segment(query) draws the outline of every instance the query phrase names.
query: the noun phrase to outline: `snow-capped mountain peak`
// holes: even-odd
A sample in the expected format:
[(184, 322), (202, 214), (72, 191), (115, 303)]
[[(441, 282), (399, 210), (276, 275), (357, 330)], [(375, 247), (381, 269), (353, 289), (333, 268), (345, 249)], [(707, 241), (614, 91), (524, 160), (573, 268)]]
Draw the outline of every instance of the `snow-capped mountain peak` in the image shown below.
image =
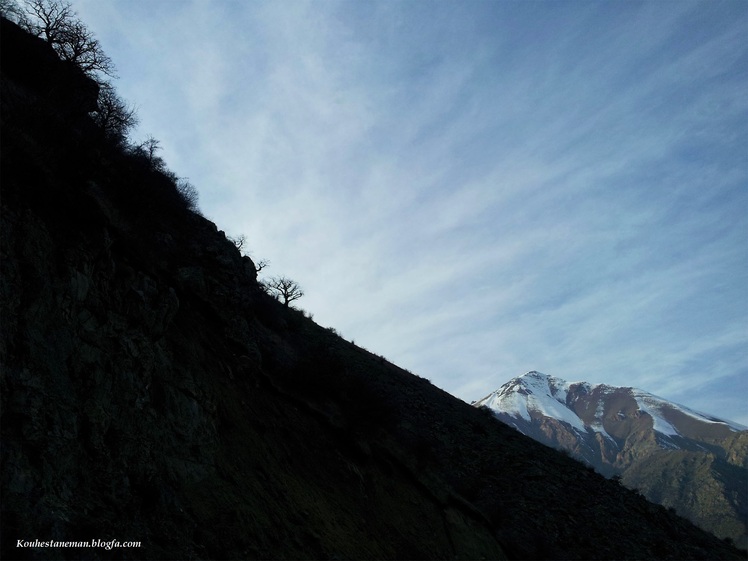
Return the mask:
[(535, 371), (531, 371), (513, 379), (473, 405), (489, 407), (504, 420), (519, 429), (518, 423), (538, 421), (550, 418), (567, 424), (573, 429), (582, 433), (596, 432), (614, 441), (620, 424), (637, 420), (638, 425), (647, 424), (646, 419), (651, 419), (651, 427), (657, 434), (660, 445), (668, 448), (679, 447), (672, 437), (678, 436), (690, 438), (705, 432), (737, 431), (746, 430), (744, 426), (696, 411), (635, 388), (610, 386), (603, 384), (592, 385), (586, 382), (571, 382)]
[(490, 409), (498, 419), (543, 444), (564, 450), (607, 476), (619, 475), (625, 485), (641, 490), (651, 500), (670, 507), (718, 535), (731, 536), (740, 543), (748, 545), (748, 526), (734, 498), (737, 489), (745, 489), (748, 463), (748, 429), (742, 425), (699, 412), (636, 388), (568, 381), (534, 371), (513, 379), (473, 405)]
[(542, 415), (555, 418), (566, 422), (573, 427), (582, 431), (586, 430), (580, 418), (567, 407), (567, 400), (570, 384), (564, 380), (535, 371), (531, 371), (506, 383), (498, 390), (476, 403), (476, 406), (484, 405), (495, 411), (504, 413), (530, 421), (538, 415)]

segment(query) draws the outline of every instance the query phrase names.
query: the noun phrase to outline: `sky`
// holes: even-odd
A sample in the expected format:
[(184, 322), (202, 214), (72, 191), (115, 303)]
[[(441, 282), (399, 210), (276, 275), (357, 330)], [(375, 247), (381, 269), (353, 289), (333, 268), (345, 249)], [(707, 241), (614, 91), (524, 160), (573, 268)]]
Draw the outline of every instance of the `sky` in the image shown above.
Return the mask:
[(306, 292), (297, 304), (322, 324), (468, 402), (481, 398), (530, 369), (573, 381), (637, 387), (690, 407), (748, 425), (748, 5), (742, 1), (558, 2), (387, 0), (356, 1), (118, 0), (72, 0), (73, 7), (116, 64), (118, 94), (136, 107), (140, 120), (132, 140), (159, 139), (167, 166), (198, 188), (202, 213), (230, 236), (246, 235), (249, 255), (271, 261), (263, 274), (293, 277)]

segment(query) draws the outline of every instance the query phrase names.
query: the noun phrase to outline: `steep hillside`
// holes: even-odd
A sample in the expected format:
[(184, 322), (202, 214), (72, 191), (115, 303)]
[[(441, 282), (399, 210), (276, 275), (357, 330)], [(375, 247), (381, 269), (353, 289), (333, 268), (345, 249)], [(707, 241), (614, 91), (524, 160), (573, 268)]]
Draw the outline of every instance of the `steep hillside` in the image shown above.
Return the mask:
[[(0, 280), (0, 393), (2, 441), (2, 559), (694, 559), (741, 559), (738, 551), (673, 514), (530, 439), (419, 378), (350, 343), (268, 296), (257, 284), (255, 267), (214, 224), (192, 211), (170, 177), (137, 152), (104, 135), (88, 116), (97, 88), (70, 64), (55, 63), (44, 44), (2, 21), (2, 110)], [(32, 546), (36, 540), (139, 542), (136, 548)]]
[(748, 544), (748, 432), (745, 427), (677, 405), (640, 390), (579, 382), (573, 383), (536, 372), (530, 372), (508, 382), (498, 390), (474, 404), (490, 408), (500, 420), (547, 445), (568, 451), (603, 474), (620, 476), (626, 487), (639, 490), (652, 501), (674, 509), (697, 524), (721, 537), (728, 537), (745, 548)]

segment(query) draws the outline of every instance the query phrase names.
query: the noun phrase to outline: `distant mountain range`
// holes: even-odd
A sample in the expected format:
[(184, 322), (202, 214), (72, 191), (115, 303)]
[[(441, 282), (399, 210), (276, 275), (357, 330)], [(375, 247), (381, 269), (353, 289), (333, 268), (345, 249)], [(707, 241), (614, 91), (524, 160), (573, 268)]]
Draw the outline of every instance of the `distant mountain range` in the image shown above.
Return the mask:
[(624, 485), (638, 490), (652, 501), (674, 509), (681, 515), (722, 538), (730, 538), (744, 549), (748, 543), (748, 428), (671, 402), (639, 389), (581, 382), (570, 383), (562, 379), (533, 371), (511, 380), (493, 393), (473, 404), (478, 407), (487, 407), (502, 421), (523, 433), (549, 446), (565, 450), (606, 476), (619, 477)]

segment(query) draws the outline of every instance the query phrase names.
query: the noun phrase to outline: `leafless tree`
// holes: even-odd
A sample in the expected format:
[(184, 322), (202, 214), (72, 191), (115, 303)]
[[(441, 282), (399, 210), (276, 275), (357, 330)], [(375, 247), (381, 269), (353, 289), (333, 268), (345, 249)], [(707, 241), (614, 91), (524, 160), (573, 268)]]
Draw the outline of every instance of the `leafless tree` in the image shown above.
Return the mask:
[(88, 29), (79, 21), (75, 21), (65, 30), (64, 39), (57, 49), (63, 59), (71, 61), (81, 68), (88, 75), (95, 78), (97, 72), (115, 78), (115, 69), (111, 58), (105, 54), (98, 41)]
[(73, 19), (75, 14), (71, 6), (68, 2), (60, 2), (48, 0), (25, 0), (25, 12), (32, 18), (29, 22), (29, 31), (42, 38), (52, 45), (56, 45), (63, 41), (63, 36), (67, 28)]
[(94, 120), (98, 126), (102, 129), (107, 137), (117, 140), (125, 140), (128, 131), (136, 125), (138, 121), (134, 108), (127, 105), (116, 93), (113, 87), (107, 83), (103, 83), (100, 88), (97, 104), (98, 106), (97, 110), (94, 114)]
[(0, 0), (0, 16), (4, 17), (9, 20), (12, 21), (27, 30), (29, 25), (28, 18), (23, 8), (21, 8), (15, 0)]
[(270, 293), (280, 300), (282, 299), (284, 306), (288, 307), (290, 303), (302, 297), (304, 293), (298, 283), (286, 277), (273, 277), (263, 282), (265, 286), (269, 291)]
[[(240, 234), (235, 237), (231, 237), (227, 236), (227, 239), (233, 243), (237, 249), (241, 252), (247, 247), (247, 238), (245, 234)], [(270, 264), (270, 260), (262, 258), (264, 259), (260, 259), (256, 262), (253, 261), (255, 268), (256, 272), (259, 273)]]
[(135, 147), (134, 150), (137, 154), (141, 155), (147, 159), (149, 163), (154, 169), (163, 170), (165, 169), (166, 165), (163, 159), (155, 154), (162, 150), (159, 140), (150, 135), (145, 141)]
[(99, 84), (98, 108), (93, 114), (94, 120), (105, 133), (107, 137), (123, 142), (129, 129), (138, 124), (134, 108), (128, 106), (116, 93), (112, 85), (103, 76), (115, 77), (113, 62), (104, 52), (100, 44), (93, 34), (78, 18), (70, 3), (65, 0), (24, 0), (22, 8), (13, 0), (0, 0), (2, 11), (20, 13), (17, 19), (20, 26), (47, 41), (62, 59), (74, 63), (86, 74)]
[(246, 234), (241, 234), (235, 237), (227, 236), (227, 239), (232, 242), (235, 247), (241, 252), (244, 248), (246, 244)]
[(179, 178), (176, 184), (176, 188), (187, 208), (193, 211), (198, 211), (198, 205), (199, 195), (196, 187), (187, 180), (187, 178)]
[(100, 82), (99, 73), (107, 76), (114, 77), (114, 65), (111, 59), (105, 54), (98, 41), (90, 30), (78, 19), (69, 2), (58, 0), (25, 0), (24, 4), (26, 17), (20, 22), (27, 30), (44, 39), (51, 45), (62, 59), (70, 61), (79, 66), (86, 74)]

